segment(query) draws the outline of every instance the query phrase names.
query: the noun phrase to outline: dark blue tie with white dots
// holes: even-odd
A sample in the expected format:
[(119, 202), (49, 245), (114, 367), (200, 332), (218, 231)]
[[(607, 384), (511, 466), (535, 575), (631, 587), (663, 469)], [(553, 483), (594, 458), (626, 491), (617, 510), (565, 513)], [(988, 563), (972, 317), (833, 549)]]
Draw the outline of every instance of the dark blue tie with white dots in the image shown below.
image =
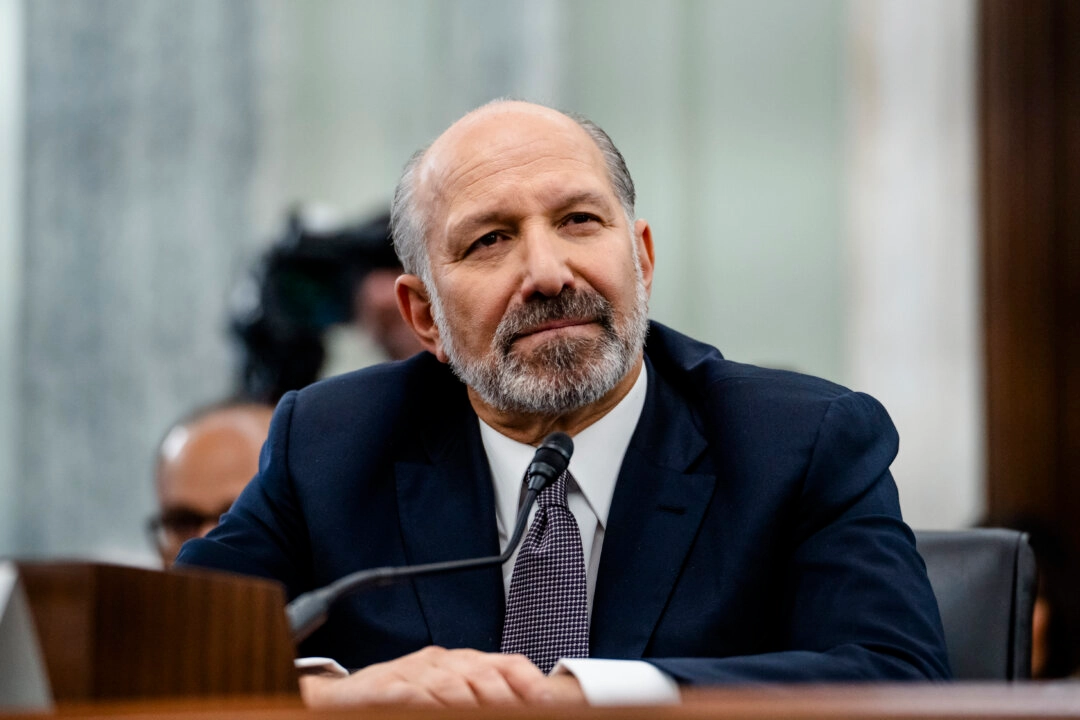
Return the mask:
[(501, 647), (502, 653), (523, 653), (544, 672), (548, 672), (560, 658), (589, 656), (589, 637), (586, 577), (580, 531), (567, 503), (566, 494), (570, 475), (567, 470), (553, 483), (544, 488), (537, 497), (538, 509), (520, 548), (513, 571), (507, 603)]

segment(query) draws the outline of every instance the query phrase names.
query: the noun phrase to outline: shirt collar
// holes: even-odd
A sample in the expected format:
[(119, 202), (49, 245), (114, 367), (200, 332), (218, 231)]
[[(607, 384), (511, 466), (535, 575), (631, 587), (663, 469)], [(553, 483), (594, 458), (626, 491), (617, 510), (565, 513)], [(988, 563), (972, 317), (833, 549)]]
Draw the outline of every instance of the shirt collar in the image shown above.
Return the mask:
[[(609, 412), (573, 438), (575, 447), (569, 468), (580, 490), (592, 509), (602, 527), (606, 527), (608, 513), (622, 461), (644, 406), (647, 386), (647, 373), (643, 362), (638, 378), (626, 396)], [(481, 437), (492, 475), (498, 518), (501, 528), (508, 533), (514, 524), (520, 499), (523, 475), (535, 452), (535, 447), (508, 438), (480, 419)]]

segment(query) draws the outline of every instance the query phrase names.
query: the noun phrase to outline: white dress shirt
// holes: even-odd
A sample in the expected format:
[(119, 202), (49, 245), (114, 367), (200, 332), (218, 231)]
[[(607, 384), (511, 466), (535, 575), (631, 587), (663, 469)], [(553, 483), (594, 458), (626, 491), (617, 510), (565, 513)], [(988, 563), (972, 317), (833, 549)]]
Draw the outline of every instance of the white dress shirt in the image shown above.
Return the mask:
[[(574, 479), (568, 485), (567, 502), (580, 530), (587, 577), (587, 601), (591, 616), (597, 572), (611, 502), (620, 467), (645, 403), (648, 376), (643, 365), (638, 378), (626, 396), (607, 414), (574, 437), (574, 451), (568, 468)], [(589, 659), (561, 659), (551, 673), (569, 672), (574, 674), (591, 704), (667, 703), (679, 701), (679, 692), (673, 679), (651, 664), (640, 661)], [(480, 420), (480, 432), (493, 480), (498, 533), (501, 549), (506, 549), (523, 497), (523, 475), (535, 452), (535, 448), (507, 437)], [(504, 590), (508, 595), (517, 550), (503, 568)], [(530, 514), (530, 524), (537, 510), (535, 504)]]

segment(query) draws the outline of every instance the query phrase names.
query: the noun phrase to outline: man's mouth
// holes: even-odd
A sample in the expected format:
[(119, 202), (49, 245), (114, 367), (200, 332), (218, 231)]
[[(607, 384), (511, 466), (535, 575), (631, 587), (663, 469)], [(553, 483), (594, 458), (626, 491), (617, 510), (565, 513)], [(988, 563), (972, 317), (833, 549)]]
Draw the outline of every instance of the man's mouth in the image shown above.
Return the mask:
[(592, 318), (562, 318), (551, 320), (531, 327), (515, 334), (514, 339), (515, 340), (530, 336), (538, 335), (546, 332), (559, 330), (564, 328), (588, 325), (597, 322)]

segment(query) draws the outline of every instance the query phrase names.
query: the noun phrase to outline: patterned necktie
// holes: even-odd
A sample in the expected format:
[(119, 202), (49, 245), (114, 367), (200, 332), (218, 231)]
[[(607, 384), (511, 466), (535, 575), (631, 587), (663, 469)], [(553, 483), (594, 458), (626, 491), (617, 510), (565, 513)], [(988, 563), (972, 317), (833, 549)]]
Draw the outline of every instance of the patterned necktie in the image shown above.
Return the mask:
[(562, 657), (588, 657), (589, 640), (586, 577), (580, 532), (575, 519), (567, 506), (566, 489), (570, 475), (567, 471), (541, 491), (537, 498), (538, 509), (517, 556), (510, 584), (501, 647), (502, 653), (523, 653), (546, 674)]

